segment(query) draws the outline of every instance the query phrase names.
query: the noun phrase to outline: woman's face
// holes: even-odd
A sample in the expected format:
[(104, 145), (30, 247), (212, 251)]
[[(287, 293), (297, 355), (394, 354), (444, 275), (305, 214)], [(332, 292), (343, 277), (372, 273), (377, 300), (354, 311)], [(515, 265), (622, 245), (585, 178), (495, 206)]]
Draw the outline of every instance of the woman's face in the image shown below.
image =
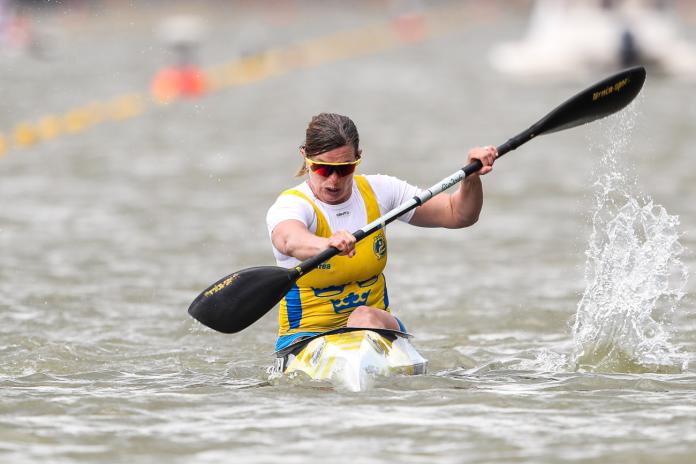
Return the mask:
[[(347, 201), (350, 197), (352, 190), (353, 173), (341, 177), (334, 171), (328, 177), (324, 177), (316, 173), (309, 169), (309, 177), (308, 182), (312, 191), (319, 200), (328, 204), (339, 204)], [(352, 145), (346, 145), (341, 147), (310, 157), (311, 160), (319, 162), (336, 163), (351, 162), (356, 160), (356, 154)]]

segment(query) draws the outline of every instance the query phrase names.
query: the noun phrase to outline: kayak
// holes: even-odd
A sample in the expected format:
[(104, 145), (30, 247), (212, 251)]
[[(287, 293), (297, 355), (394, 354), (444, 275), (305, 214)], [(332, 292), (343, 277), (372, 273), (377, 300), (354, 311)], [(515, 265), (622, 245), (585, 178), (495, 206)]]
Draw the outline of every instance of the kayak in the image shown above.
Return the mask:
[(365, 391), (371, 386), (376, 376), (411, 375), (425, 374), (427, 366), (427, 360), (423, 358), (410, 342), (411, 335), (404, 332), (386, 329), (340, 328), (298, 341), (276, 352), (276, 363), (271, 372), (271, 379), (283, 376), (293, 376), (303, 373), (313, 380), (323, 380), (350, 391)]

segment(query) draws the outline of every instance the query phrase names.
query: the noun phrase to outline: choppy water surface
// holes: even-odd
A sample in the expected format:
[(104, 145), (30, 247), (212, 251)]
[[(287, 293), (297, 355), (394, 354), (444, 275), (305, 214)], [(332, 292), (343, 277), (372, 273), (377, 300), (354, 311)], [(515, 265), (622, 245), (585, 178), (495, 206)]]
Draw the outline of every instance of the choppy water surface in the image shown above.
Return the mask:
[[(390, 262), (387, 272), (393, 308), (416, 336), (414, 343), (431, 364), (428, 376), (379, 379), (372, 390), (358, 394), (305, 382), (266, 383), (276, 330), (275, 311), (239, 335), (221, 335), (198, 325), (185, 314), (189, 303), (208, 284), (238, 268), (273, 263), (263, 218), (278, 192), (295, 183), (296, 151), (310, 115), (327, 110), (350, 114), (359, 126), (365, 154), (362, 171), (390, 173), (426, 187), (462, 166), (469, 146), (503, 142), (600, 76), (580, 76), (573, 82), (521, 82), (494, 74), (484, 60), (487, 47), (504, 34), (515, 37), (524, 29), (523, 16), (493, 7), (465, 10), (466, 25), (419, 42), (300, 70), (146, 112), (138, 117), (7, 153), (0, 160), (0, 360), (0, 459), (4, 462), (328, 462), (691, 462), (696, 451), (696, 389), (693, 279), (696, 178), (690, 148), (696, 141), (694, 85), (649, 75), (642, 97), (626, 113), (603, 122), (540, 138), (505, 157), (485, 180), (486, 208), (477, 226), (461, 231), (415, 229), (399, 223), (390, 227)], [(122, 92), (146, 89), (165, 52), (152, 39), (153, 13), (127, 11), (113, 17), (95, 15), (86, 39), (77, 40), (76, 25), (66, 21), (62, 48), (49, 60), (20, 59), (2, 62), (2, 128)], [(213, 63), (257, 50), (385, 20), (394, 12), (371, 6), (340, 14), (315, 8), (286, 22), (256, 12), (215, 15), (201, 59)], [(246, 32), (239, 44), (228, 38), (231, 30)]]

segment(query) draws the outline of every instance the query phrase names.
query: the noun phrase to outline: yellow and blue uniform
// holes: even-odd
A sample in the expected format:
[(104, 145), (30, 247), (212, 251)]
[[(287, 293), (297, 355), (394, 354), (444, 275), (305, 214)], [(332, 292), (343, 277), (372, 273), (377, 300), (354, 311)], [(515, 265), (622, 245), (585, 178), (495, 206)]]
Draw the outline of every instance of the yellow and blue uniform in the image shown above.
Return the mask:
[[(357, 307), (365, 305), (389, 311), (389, 303), (385, 279), (383, 272), (387, 262), (387, 242), (384, 228), (364, 239), (356, 244), (356, 254), (351, 258), (344, 256), (336, 256), (321, 265), (314, 271), (300, 278), (280, 303), (279, 320), (279, 337), (276, 344), (276, 350), (282, 349), (300, 337), (313, 335), (337, 328), (346, 326), (349, 315)], [(355, 175), (354, 179), (366, 208), (368, 223), (380, 218), (380, 209), (375, 195), (368, 181), (362, 176)], [(329, 238), (334, 232), (319, 207), (306, 195), (298, 190), (290, 189), (280, 195), (296, 195), (309, 203), (315, 211), (317, 225), (315, 235)]]

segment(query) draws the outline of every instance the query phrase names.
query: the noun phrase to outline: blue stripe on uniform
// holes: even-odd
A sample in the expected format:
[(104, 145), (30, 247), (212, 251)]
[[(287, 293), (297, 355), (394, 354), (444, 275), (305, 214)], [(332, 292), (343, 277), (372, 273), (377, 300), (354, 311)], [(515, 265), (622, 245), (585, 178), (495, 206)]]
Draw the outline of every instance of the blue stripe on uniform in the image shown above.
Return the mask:
[(401, 332), (408, 333), (406, 327), (403, 323), (398, 317), (394, 316), (394, 317), (398, 323), (399, 329)]
[(384, 282), (384, 292), (383, 290), (384, 298), (384, 309), (388, 309), (389, 307), (389, 301), (386, 282), (386, 277), (383, 276)]
[(294, 329), (299, 328), (302, 317), (302, 304), (298, 285), (294, 285), (286, 295), (285, 298), (287, 313), (287, 317), (290, 329)]
[(275, 351), (278, 351), (288, 346), (294, 342), (301, 337), (310, 337), (318, 334), (320, 332), (298, 332), (298, 333), (282, 336), (277, 339), (275, 347)]

